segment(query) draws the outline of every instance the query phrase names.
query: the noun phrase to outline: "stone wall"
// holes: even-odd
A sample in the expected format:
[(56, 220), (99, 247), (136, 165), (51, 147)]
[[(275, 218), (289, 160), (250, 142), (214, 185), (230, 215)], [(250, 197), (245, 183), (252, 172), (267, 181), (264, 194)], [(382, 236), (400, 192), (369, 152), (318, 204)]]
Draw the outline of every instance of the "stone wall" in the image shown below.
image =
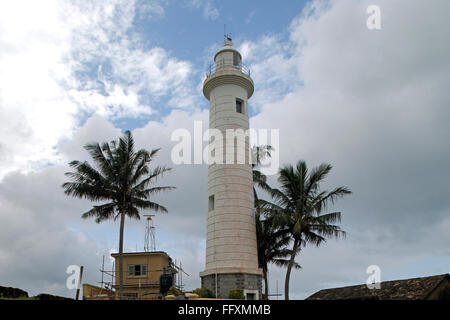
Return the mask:
[[(236, 273), (231, 274), (217, 274), (217, 287), (218, 297), (224, 298), (228, 298), (230, 290), (236, 289), (238, 288), (246, 290), (257, 290), (260, 299), (262, 295), (262, 277), (254, 274)], [(201, 278), (202, 287), (211, 290), (214, 294), (216, 291), (216, 274), (210, 274)]]

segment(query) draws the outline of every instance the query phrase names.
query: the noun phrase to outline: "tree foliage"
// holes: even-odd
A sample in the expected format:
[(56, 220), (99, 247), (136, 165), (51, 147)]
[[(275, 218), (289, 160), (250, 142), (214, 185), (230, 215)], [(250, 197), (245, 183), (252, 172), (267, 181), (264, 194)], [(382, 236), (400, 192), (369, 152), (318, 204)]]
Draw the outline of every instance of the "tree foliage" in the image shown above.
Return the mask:
[(131, 131), (127, 131), (118, 141), (104, 142), (103, 144), (91, 143), (84, 146), (93, 160), (94, 166), (86, 161), (74, 160), (68, 164), (74, 171), (64, 174), (71, 180), (62, 184), (65, 194), (70, 196), (87, 199), (96, 202), (104, 202), (95, 206), (82, 214), (82, 218), (94, 218), (97, 223), (111, 219), (116, 220), (120, 217), (119, 264), (119, 293), (121, 297), (123, 285), (123, 273), (122, 260), (124, 225), (126, 216), (133, 219), (140, 219), (140, 210), (148, 210), (167, 213), (167, 208), (155, 202), (151, 201), (151, 197), (163, 191), (167, 191), (175, 188), (170, 186), (156, 186), (157, 179), (171, 169), (164, 166), (156, 166), (151, 170), (150, 165), (160, 148), (149, 151), (142, 149), (136, 151)]

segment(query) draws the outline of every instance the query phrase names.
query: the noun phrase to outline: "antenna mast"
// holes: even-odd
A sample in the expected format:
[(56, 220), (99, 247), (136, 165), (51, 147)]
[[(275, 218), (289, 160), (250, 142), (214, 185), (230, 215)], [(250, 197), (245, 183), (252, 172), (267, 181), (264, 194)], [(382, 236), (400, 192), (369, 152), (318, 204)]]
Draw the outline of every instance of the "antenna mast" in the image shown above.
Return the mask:
[(144, 250), (146, 252), (151, 252), (156, 251), (155, 230), (152, 217), (156, 215), (142, 215), (146, 217), (147, 217), (147, 221), (145, 229)]
[(226, 33), (226, 24), (224, 24), (224, 40), (229, 40), (229, 41), (233, 40), (231, 38), (231, 31), (230, 33)]

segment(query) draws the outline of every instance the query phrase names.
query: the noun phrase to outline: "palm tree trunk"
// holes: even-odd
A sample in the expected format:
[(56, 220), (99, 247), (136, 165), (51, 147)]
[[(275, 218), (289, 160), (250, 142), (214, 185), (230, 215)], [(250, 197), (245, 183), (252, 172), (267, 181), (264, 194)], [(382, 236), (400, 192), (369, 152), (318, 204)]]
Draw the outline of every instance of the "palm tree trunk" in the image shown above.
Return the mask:
[(120, 228), (119, 251), (119, 299), (122, 299), (123, 287), (123, 262), (122, 264), (123, 258), (123, 237), (124, 233), (125, 213), (123, 212), (121, 213)]
[(269, 272), (265, 269), (263, 269), (263, 274), (265, 286), (265, 289), (264, 300), (269, 300), (268, 297), (268, 277), (267, 272)]
[(298, 249), (299, 243), (297, 239), (293, 241), (295, 242), (294, 243), (293, 248), (291, 254), (291, 255), (287, 268), (285, 282), (285, 300), (289, 300), (289, 285), (291, 269), (292, 269), (295, 259), (296, 254)]

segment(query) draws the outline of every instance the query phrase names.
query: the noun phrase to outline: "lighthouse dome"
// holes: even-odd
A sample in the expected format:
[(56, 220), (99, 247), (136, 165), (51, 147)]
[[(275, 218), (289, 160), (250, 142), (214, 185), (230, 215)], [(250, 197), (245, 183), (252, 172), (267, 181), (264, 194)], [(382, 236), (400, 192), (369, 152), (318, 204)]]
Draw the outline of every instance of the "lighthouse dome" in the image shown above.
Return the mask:
[(223, 43), (222, 46), (215, 55), (214, 57), (214, 61), (216, 64), (224, 64), (226, 60), (227, 61), (231, 63), (231, 61), (233, 65), (240, 65), (242, 61), (242, 57), (238, 50), (233, 46), (232, 39), (230, 38), (226, 38)]
[(252, 96), (254, 89), (253, 81), (250, 76), (250, 71), (246, 66), (242, 64), (242, 57), (238, 50), (234, 48), (231, 38), (226, 38), (223, 43), (222, 46), (214, 56), (214, 64), (209, 66), (203, 85), (203, 92), (206, 98), (209, 100), (211, 91), (215, 88), (227, 84), (233, 84), (247, 90), (247, 94), (246, 100)]

